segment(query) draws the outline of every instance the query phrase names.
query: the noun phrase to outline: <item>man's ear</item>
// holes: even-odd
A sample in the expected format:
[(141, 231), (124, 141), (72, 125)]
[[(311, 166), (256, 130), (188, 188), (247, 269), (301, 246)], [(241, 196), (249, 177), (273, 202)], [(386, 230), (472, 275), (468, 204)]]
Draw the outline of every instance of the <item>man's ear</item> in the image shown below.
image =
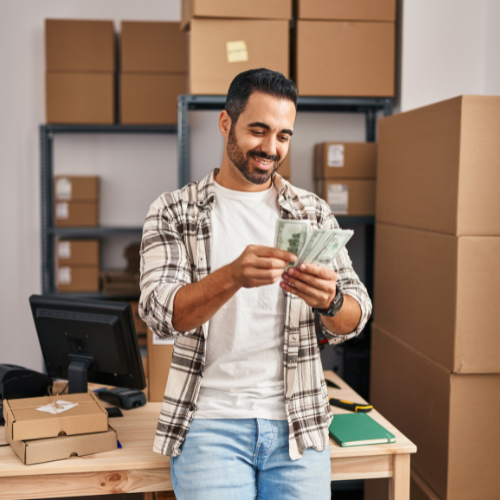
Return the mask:
[(220, 113), (219, 120), (219, 127), (221, 135), (226, 139), (228, 138), (229, 132), (231, 128), (232, 121), (229, 115), (226, 110), (224, 110)]

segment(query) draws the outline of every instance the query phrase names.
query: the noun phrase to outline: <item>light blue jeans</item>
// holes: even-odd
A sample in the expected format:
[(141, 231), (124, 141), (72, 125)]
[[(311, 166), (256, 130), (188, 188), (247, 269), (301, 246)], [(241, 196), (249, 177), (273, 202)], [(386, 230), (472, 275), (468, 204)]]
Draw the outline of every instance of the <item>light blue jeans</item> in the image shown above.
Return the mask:
[(292, 461), (289, 456), (289, 430), (287, 421), (256, 419), (194, 419), (184, 442), (181, 447), (181, 454), (170, 461), (173, 487), (177, 500), (184, 500), (331, 500), (331, 475), (329, 446), (325, 451), (318, 452), (308, 448), (302, 458)]

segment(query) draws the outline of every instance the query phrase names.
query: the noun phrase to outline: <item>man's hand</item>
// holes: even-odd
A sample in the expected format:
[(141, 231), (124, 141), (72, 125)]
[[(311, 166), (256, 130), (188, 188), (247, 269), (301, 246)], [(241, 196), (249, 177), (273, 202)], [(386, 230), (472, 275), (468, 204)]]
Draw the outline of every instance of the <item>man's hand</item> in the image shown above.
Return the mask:
[(289, 268), (288, 271), (282, 274), (283, 281), (280, 286), (286, 291), (298, 296), (304, 300), (309, 307), (320, 309), (328, 309), (336, 294), (337, 273), (331, 269), (311, 264), (301, 264), (300, 269), (294, 268)]
[(279, 280), (284, 270), (289, 263), (294, 263), (298, 257), (292, 253), (275, 248), (265, 246), (253, 245), (248, 245), (240, 257), (230, 264), (234, 280), (239, 287), (248, 288), (258, 287), (275, 283)]

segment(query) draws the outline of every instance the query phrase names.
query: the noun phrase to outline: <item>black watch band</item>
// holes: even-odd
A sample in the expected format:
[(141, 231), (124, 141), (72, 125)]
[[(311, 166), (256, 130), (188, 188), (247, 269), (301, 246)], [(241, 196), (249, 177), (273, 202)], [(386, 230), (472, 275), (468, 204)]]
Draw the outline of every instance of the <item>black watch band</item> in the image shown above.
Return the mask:
[(344, 296), (341, 290), (337, 288), (336, 294), (328, 309), (319, 309), (313, 308), (313, 311), (321, 315), (331, 317), (335, 316), (339, 312), (342, 307), (344, 300)]

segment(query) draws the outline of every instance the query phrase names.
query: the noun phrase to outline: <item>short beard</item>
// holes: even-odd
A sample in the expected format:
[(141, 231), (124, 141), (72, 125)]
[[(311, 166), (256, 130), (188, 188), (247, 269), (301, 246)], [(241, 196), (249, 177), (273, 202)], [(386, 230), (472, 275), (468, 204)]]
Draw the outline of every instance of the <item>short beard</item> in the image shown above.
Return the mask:
[[(254, 184), (259, 185), (265, 184), (278, 169), (282, 162), (279, 162), (280, 157), (276, 155), (269, 155), (257, 150), (250, 150), (245, 153), (241, 149), (238, 144), (233, 124), (232, 124), (229, 133), (227, 147), (227, 153), (230, 160), (244, 176), (248, 181)], [(251, 164), (252, 156), (256, 157), (260, 157), (264, 159), (273, 161), (274, 165), (272, 169), (266, 170), (262, 170), (257, 167), (252, 168)]]

